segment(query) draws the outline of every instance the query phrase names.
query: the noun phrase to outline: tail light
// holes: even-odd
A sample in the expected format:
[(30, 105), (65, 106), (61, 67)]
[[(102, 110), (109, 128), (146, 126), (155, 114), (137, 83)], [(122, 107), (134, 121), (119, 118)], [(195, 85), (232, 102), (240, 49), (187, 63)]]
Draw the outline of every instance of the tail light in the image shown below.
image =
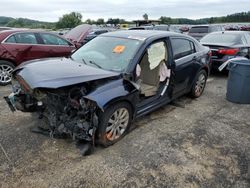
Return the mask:
[(219, 49), (218, 52), (219, 54), (230, 55), (235, 55), (239, 52), (239, 48), (231, 48), (227, 49)]

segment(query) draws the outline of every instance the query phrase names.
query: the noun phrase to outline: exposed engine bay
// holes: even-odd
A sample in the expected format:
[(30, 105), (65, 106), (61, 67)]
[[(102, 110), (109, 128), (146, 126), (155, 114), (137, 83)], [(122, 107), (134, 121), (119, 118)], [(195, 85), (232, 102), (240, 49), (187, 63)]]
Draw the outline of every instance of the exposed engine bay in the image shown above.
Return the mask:
[(10, 96), (5, 98), (5, 99), (12, 108), (14, 110), (20, 110), (24, 112), (34, 112), (38, 113), (38, 117), (45, 122), (37, 126), (43, 131), (47, 131), (51, 137), (71, 137), (75, 140), (82, 140), (94, 143), (95, 139), (95, 133), (97, 129), (98, 125), (97, 108), (96, 103), (83, 97), (88, 93), (88, 86), (87, 82), (84, 86), (76, 86), (72, 88), (48, 89), (35, 89), (30, 91), (28, 87), (22, 82), (23, 80), (19, 79), (13, 86), (13, 92)]

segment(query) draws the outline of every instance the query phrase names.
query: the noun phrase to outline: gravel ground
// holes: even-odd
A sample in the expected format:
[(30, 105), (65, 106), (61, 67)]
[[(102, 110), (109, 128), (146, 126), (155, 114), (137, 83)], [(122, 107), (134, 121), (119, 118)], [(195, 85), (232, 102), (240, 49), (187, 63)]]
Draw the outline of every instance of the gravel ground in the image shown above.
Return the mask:
[[(245, 188), (250, 187), (248, 167), (250, 162), (250, 105), (241, 105), (230, 103), (225, 99), (226, 89), (226, 76), (215, 75), (210, 78), (203, 96), (198, 99), (192, 100), (187, 97), (182, 97), (178, 102), (182, 108), (171, 105), (166, 106), (138, 120), (133, 124), (136, 128), (116, 144), (108, 148), (97, 147), (92, 155), (84, 157), (80, 156), (79, 151), (71, 140), (53, 139), (29, 132), (30, 127), (39, 122), (30, 115), (19, 112), (11, 113), (4, 101), (0, 99), (0, 147), (0, 187), (51, 187), (55, 188), (69, 187), (163, 187), (194, 188), (198, 187), (211, 188), (222, 187)], [(11, 87), (0, 87), (0, 94), (1, 98), (9, 93)]]

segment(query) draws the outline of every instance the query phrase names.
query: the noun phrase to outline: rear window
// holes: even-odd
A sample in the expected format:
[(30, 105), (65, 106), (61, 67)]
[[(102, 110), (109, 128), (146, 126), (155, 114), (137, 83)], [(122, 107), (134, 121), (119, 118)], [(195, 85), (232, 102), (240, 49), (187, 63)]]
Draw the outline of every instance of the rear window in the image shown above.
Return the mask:
[(208, 27), (192, 27), (189, 32), (190, 33), (208, 33)]
[(240, 36), (239, 35), (231, 34), (226, 34), (219, 33), (213, 34), (215, 33), (207, 35), (200, 40), (200, 42), (205, 43), (214, 43), (218, 44), (222, 43), (224, 44), (239, 43), (239, 44), (243, 42), (240, 40)]

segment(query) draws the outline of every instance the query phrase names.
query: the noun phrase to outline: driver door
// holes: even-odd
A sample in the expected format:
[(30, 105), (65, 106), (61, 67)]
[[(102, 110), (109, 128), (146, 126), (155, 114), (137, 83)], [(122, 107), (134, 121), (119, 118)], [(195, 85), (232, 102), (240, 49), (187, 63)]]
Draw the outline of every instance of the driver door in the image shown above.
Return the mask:
[(169, 60), (169, 46), (167, 41), (163, 40), (160, 40), (153, 42), (149, 45), (148, 45), (143, 54), (135, 69), (136, 78), (136, 82), (139, 87), (139, 103), (136, 108), (138, 109), (137, 114), (143, 114), (147, 112), (156, 108), (164, 102), (168, 102), (170, 98), (167, 90), (168, 88), (171, 71), (167, 68), (167, 64)]

